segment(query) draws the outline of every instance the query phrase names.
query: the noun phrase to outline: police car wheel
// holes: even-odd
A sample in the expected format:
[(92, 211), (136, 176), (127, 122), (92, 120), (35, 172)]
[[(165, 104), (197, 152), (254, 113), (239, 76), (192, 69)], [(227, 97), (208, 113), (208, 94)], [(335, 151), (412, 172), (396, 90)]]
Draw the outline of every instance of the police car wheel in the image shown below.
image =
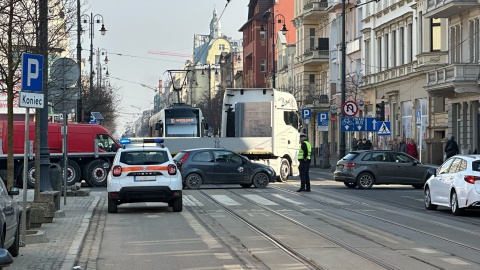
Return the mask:
[(182, 198), (183, 197), (178, 197), (180, 198), (176, 198), (172, 200), (172, 208), (173, 212), (181, 212), (183, 207)]
[(117, 213), (118, 211), (118, 207), (117, 200), (113, 199), (108, 199), (108, 212), (111, 213)]

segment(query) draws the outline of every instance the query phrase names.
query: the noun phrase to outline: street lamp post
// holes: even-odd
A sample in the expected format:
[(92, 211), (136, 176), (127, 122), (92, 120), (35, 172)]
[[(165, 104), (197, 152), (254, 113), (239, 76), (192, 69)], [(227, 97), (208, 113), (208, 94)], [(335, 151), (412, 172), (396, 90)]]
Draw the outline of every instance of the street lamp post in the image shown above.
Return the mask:
[[(272, 88), (276, 88), (276, 77), (275, 56), (275, 27), (276, 23), (283, 23), (283, 25), (281, 31), (283, 35), (287, 35), (286, 34), (288, 30), (286, 27), (285, 21), (285, 17), (281, 14), (274, 15), (274, 13), (269, 11), (266, 11), (263, 15), (263, 19), (267, 21), (267, 23), (269, 18), (272, 18), (272, 23), (271, 21), (272, 27), (271, 33), (272, 53), (272, 70), (271, 74), (272, 78)], [(260, 33), (264, 34), (267, 32), (266, 31), (263, 24), (261, 26)], [(267, 55), (268, 53), (268, 47), (267, 49)], [(268, 29), (268, 24), (267, 27)]]
[[(89, 93), (90, 103), (93, 98), (93, 74), (94, 76), (93, 67), (93, 53), (94, 49), (93, 49), (94, 27), (95, 23), (102, 24), (100, 31), (102, 35), (105, 35), (106, 31), (107, 31), (104, 26), (104, 22), (103, 16), (99, 14), (94, 15), (91, 12), (90, 16), (86, 15), (86, 14), (82, 16), (83, 20), (83, 23), (88, 23), (90, 24), (89, 28), (90, 46), (90, 64), (89, 89)], [(89, 110), (91, 110), (91, 104)]]

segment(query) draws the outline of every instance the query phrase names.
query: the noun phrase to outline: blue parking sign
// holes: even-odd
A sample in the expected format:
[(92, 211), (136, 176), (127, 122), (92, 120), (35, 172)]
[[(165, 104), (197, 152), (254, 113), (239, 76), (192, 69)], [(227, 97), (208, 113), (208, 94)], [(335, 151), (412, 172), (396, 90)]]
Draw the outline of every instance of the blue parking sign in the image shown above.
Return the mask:
[(43, 89), (43, 55), (24, 53), (22, 55), (21, 76), (22, 90), (28, 91), (41, 92)]
[(305, 108), (303, 109), (302, 110), (302, 119), (310, 119), (311, 117), (311, 109), (309, 108)]

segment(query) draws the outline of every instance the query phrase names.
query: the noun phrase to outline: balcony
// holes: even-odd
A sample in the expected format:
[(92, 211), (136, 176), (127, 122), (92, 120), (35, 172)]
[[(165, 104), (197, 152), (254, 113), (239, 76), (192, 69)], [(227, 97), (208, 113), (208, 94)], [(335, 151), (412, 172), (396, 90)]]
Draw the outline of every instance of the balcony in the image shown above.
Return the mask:
[(304, 53), (303, 56), (303, 64), (307, 66), (324, 64), (329, 62), (329, 58), (330, 52), (327, 50), (319, 50), (315, 48), (307, 48)]
[[(330, 0), (327, 5), (328, 5), (327, 9), (326, 9), (328, 12), (333, 11), (338, 8), (341, 8), (342, 6), (342, 0)], [(346, 5), (348, 5), (348, 2), (346, 2)]]
[(326, 10), (328, 6), (328, 2), (326, 1), (311, 1), (304, 5), (304, 12), (303, 17), (304, 15), (304, 20), (313, 19), (320, 19), (320, 17), (327, 14), (328, 13)]
[(447, 96), (456, 93), (480, 93), (479, 81), (480, 65), (469, 63), (458, 63), (454, 64), (451, 64), (445, 67), (439, 68), (433, 70), (427, 71), (427, 83), (425, 87), (432, 95), (439, 96)]
[(425, 52), (418, 55), (417, 56), (417, 67), (414, 69), (417, 71), (423, 71), (444, 66), (448, 63), (448, 52)]
[(477, 7), (479, 4), (478, 0), (428, 0), (427, 5), (427, 10), (424, 17), (431, 18), (449, 18), (453, 16), (464, 12), (474, 7)]

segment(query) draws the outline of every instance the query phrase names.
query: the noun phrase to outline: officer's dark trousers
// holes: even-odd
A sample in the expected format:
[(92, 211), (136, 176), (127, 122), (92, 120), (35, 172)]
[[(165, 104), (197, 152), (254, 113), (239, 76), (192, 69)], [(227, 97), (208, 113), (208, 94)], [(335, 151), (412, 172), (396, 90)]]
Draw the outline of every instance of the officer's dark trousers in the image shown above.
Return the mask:
[(306, 161), (302, 160), (300, 160), (299, 170), (301, 182), (300, 190), (310, 190), (310, 181), (309, 172), (310, 164), (310, 160)]

